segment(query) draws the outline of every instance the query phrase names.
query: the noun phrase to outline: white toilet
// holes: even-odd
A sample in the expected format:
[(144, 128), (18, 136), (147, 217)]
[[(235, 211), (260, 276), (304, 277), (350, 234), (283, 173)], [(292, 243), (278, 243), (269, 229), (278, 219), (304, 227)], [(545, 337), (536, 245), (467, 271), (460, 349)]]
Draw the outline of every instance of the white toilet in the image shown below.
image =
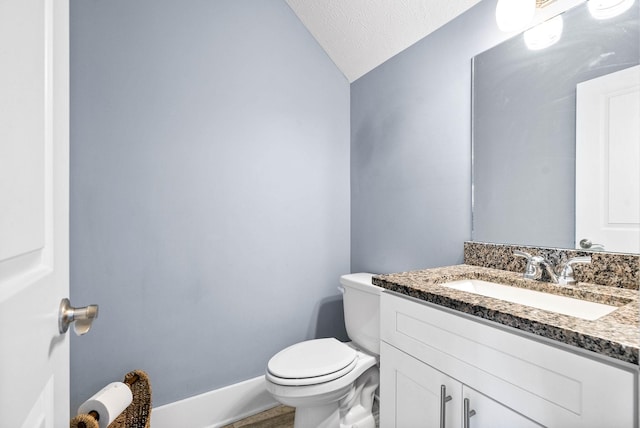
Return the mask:
[(374, 394), (379, 384), (378, 360), (380, 347), (379, 340), (379, 309), (381, 288), (371, 284), (372, 273), (359, 273), (341, 276), (340, 281), (344, 299), (344, 314), (347, 333), (352, 342), (343, 343), (333, 338), (311, 340), (295, 344), (279, 352), (268, 363), (266, 378), (267, 389), (279, 402), (296, 408), (294, 428), (376, 428), (372, 410)]

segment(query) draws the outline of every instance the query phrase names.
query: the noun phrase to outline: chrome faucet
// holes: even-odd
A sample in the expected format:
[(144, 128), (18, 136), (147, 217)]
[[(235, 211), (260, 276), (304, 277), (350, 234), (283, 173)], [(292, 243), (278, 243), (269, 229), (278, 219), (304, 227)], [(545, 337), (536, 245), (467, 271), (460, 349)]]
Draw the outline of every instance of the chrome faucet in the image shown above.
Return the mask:
[(548, 260), (541, 256), (533, 256), (525, 252), (515, 250), (513, 255), (517, 256), (527, 258), (527, 263), (523, 277), (526, 279), (537, 280), (541, 280), (544, 271), (550, 278), (552, 283), (563, 285), (572, 285), (576, 283), (572, 266), (579, 263), (591, 263), (591, 256), (581, 256), (572, 258), (564, 262), (560, 262), (555, 266)]
[(525, 252), (515, 250), (513, 254), (516, 256), (522, 257), (527, 260), (527, 264), (523, 275), (525, 279), (538, 280), (542, 278), (543, 271), (542, 266), (545, 260), (542, 256), (533, 256)]

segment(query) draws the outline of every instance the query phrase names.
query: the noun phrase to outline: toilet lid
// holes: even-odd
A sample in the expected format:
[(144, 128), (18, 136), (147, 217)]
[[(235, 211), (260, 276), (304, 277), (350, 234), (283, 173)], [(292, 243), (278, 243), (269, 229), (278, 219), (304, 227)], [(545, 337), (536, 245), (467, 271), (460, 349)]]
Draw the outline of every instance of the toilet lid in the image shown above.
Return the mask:
[[(348, 373), (355, 365), (357, 354), (356, 350), (332, 337), (326, 339), (316, 339), (295, 344), (279, 352), (268, 363), (268, 372), (276, 377), (284, 379), (303, 379), (323, 377), (324, 382)], [(326, 376), (332, 374), (336, 376)]]

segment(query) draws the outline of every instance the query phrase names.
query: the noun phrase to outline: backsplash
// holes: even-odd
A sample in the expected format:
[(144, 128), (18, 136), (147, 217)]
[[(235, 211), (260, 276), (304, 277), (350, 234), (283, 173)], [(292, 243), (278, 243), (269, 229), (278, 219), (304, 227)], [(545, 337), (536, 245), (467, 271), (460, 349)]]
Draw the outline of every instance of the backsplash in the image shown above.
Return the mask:
[(592, 260), (591, 264), (574, 264), (574, 275), (577, 281), (628, 289), (640, 289), (640, 255), (617, 253), (607, 253), (592, 251), (556, 248), (474, 242), (466, 241), (464, 245), (464, 264), (523, 273), (527, 262), (524, 258), (514, 256), (513, 252), (517, 250), (526, 252), (532, 255), (539, 255), (555, 263), (579, 256), (591, 256)]

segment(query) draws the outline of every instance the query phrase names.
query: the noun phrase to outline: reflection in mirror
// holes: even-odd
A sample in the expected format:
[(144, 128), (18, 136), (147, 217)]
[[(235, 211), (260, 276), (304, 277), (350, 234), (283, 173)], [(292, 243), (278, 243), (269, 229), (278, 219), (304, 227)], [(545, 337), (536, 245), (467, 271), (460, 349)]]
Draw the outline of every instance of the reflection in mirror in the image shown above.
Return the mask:
[(618, 251), (640, 253), (640, 66), (634, 66), (578, 84), (577, 89), (576, 122), (576, 240), (581, 248), (601, 247), (605, 249), (613, 248)]
[[(602, 243), (607, 251), (630, 252), (628, 248), (619, 248), (597, 240), (585, 231), (576, 240), (576, 89), (579, 83), (635, 66), (640, 63), (640, 36), (639, 5), (637, 1), (621, 15), (605, 19), (595, 19), (585, 3), (563, 13), (561, 36), (547, 47), (534, 50), (527, 48), (523, 35), (516, 36), (475, 57), (473, 61), (473, 224), (472, 239), (476, 241), (567, 248), (580, 248), (579, 241), (584, 238), (591, 241), (595, 250)], [(632, 183), (623, 177), (634, 177), (632, 170), (618, 175), (616, 185), (618, 195), (630, 194), (633, 190)], [(640, 142), (637, 137), (630, 147), (637, 147)], [(640, 127), (636, 115), (632, 126)], [(626, 210), (626, 222), (633, 211)], [(621, 193), (619, 186), (625, 187)], [(636, 215), (635, 223), (640, 222)]]

